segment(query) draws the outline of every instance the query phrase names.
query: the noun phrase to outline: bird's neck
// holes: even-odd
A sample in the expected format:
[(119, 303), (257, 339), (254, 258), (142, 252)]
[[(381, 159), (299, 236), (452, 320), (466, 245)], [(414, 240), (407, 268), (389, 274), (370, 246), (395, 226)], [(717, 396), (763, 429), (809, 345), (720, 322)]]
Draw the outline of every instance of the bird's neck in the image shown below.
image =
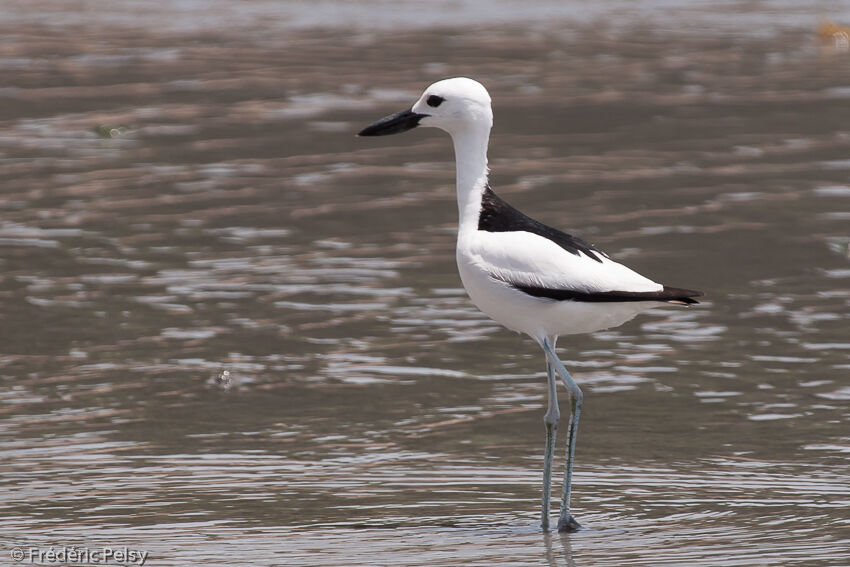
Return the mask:
[(489, 129), (470, 129), (452, 134), (456, 160), (456, 180), (459, 217), (458, 231), (459, 237), (468, 232), (477, 230), (479, 216), (481, 208), (483, 193), (487, 184), (488, 169), (487, 164), (487, 151), (489, 140)]

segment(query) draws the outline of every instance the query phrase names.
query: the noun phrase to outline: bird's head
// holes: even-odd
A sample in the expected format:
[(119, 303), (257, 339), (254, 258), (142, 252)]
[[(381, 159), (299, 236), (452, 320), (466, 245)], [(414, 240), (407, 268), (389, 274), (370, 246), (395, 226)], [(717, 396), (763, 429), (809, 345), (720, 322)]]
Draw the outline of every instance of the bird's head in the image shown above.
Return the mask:
[(393, 134), (403, 132), (419, 126), (440, 128), (452, 135), (469, 130), (489, 130), (492, 126), (493, 119), (490, 96), (484, 86), (474, 80), (462, 77), (440, 80), (429, 86), (414, 105), (410, 109), (385, 117), (360, 131), (358, 136), (376, 136)]

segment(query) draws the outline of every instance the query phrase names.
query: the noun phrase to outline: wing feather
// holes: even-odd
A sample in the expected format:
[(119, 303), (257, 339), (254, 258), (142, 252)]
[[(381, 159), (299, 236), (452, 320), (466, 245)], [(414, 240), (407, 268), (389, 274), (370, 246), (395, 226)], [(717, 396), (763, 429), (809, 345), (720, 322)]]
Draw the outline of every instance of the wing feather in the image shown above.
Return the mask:
[(468, 253), (473, 263), (496, 279), (518, 288), (524, 287), (571, 292), (578, 294), (593, 294), (617, 292), (642, 293), (663, 291), (663, 286), (612, 260), (601, 254), (591, 257), (583, 252), (571, 253), (545, 237), (525, 231), (503, 232), (477, 231), (468, 248)]

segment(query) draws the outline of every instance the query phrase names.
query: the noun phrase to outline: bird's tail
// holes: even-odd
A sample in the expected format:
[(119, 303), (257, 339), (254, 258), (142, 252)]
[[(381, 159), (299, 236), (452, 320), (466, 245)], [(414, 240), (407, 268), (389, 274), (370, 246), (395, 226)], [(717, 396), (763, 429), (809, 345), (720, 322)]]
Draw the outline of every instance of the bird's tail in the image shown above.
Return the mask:
[(664, 288), (660, 294), (660, 299), (669, 303), (681, 305), (686, 305), (686, 306), (700, 303), (693, 297), (700, 297), (704, 295), (704, 293), (700, 291), (664, 286)]

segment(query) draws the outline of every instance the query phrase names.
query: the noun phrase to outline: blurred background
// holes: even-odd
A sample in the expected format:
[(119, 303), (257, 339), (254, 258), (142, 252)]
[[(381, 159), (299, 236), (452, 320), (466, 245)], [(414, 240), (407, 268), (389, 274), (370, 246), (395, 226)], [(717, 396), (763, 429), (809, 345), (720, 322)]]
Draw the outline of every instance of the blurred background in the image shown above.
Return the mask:
[[(840, 565), (850, 554), (847, 533), (850, 371), (850, 3), (829, 1), (621, 1), (581, 2), (189, 0), (5, 0), (0, 6), (0, 486), (0, 547), (122, 546), (149, 551), (148, 565), (660, 565)], [(355, 132), (380, 117), (409, 107), (430, 82), (460, 74), (484, 82), (494, 99), (495, 124), (490, 145), (491, 184), (500, 195), (534, 218), (583, 237), (655, 281), (706, 291), (705, 301), (691, 309), (654, 309), (617, 329), (561, 340), (561, 357), (585, 390), (573, 500), (574, 514), (589, 529), (566, 537), (538, 532), (546, 370), (536, 345), (489, 322), (466, 298), (454, 266), (456, 216), (453, 155), (448, 136), (430, 129), (390, 138), (356, 139)]]

